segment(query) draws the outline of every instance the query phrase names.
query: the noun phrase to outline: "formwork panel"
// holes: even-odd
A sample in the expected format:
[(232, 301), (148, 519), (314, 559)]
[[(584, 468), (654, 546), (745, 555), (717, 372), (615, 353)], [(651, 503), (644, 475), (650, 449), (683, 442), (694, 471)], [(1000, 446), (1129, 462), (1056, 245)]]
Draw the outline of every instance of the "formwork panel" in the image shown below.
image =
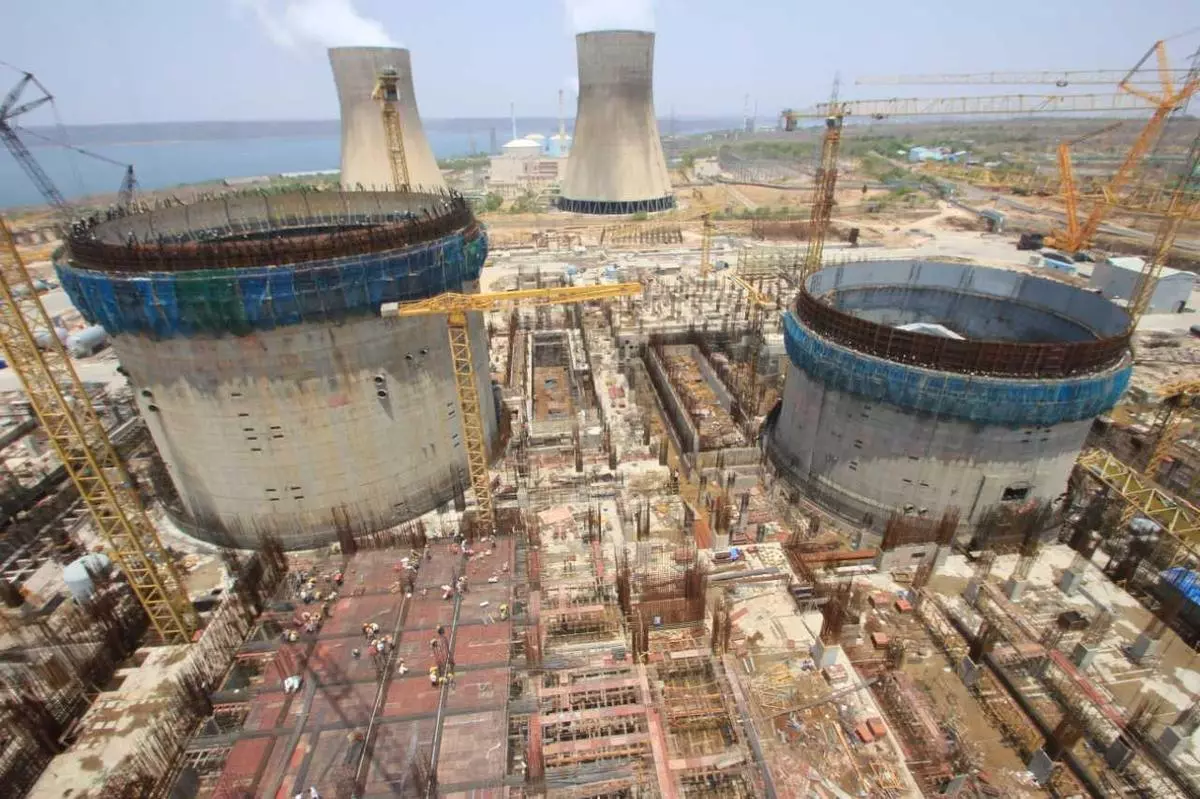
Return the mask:
[(451, 786), (457, 783), (486, 783), (490, 781), (500, 782), (504, 776), (505, 741), (507, 734), (507, 726), (503, 711), (493, 711), (449, 716), (443, 721), (443, 735), (437, 776), (440, 785)]
[(493, 624), (478, 624), (459, 627), (456, 634), (455, 651), (456, 661), (458, 665), (506, 663), (509, 657), (512, 635), (512, 625), (511, 620)]

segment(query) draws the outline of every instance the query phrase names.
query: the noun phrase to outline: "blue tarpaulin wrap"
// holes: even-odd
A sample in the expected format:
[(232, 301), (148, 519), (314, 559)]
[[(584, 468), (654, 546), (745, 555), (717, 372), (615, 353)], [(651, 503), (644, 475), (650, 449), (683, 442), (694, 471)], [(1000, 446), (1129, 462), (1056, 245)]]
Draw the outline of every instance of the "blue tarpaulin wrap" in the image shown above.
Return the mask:
[(860, 353), (813, 334), (790, 313), (784, 315), (785, 345), (792, 364), (828, 387), (914, 411), (964, 419), (976, 423), (1012, 426), (1047, 425), (1092, 418), (1112, 408), (1128, 386), (1133, 366), (1128, 364), (1092, 375), (1051, 379), (1009, 379), (942, 372), (891, 361)]
[(460, 291), (464, 282), (477, 280), (487, 255), (487, 237), (481, 230), (467, 238), (461, 231), (419, 247), (295, 265), (256, 268), (178, 272), (119, 273), (95, 271), (60, 262), (55, 265), (64, 290), (89, 323), (102, 325), (110, 335), (139, 334), (159, 339), (224, 334), (241, 335), (304, 323), (336, 322), (352, 316), (378, 315), (381, 303), (422, 299), (448, 291)]

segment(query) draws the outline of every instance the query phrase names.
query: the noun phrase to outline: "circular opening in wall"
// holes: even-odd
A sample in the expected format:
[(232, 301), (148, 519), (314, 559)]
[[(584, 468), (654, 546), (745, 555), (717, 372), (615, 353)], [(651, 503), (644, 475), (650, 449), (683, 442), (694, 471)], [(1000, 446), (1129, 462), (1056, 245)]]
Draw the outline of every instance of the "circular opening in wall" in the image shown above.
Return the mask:
[(423, 356), (428, 356), (429, 352), (428, 348), (422, 348), (419, 353)]
[(386, 378), (382, 375), (377, 375), (373, 378), (374, 382), (377, 386), (382, 386), (386, 382)]
[(405, 355), (405, 360), (410, 361), (414, 360), (413, 359), (413, 354), (409, 353)]
[(382, 389), (377, 391), (377, 397), (382, 398), (388, 398), (388, 392)]
[(153, 392), (148, 389), (142, 389), (141, 392), (141, 396), (145, 398), (153, 398)]
[(157, 412), (159, 411), (159, 407), (152, 403), (147, 405), (147, 409), (152, 412)]

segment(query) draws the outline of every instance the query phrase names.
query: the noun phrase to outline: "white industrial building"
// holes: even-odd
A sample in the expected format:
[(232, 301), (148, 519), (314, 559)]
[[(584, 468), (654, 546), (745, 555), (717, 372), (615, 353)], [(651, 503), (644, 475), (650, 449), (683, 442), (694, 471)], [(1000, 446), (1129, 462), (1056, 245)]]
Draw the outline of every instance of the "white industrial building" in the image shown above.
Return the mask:
[(530, 190), (537, 191), (559, 182), (565, 167), (566, 159), (544, 155), (543, 143), (534, 138), (537, 133), (523, 138), (516, 138), (502, 146), (502, 154), (491, 158), (489, 163), (488, 190), (508, 198), (516, 197)]
[[(1091, 287), (1098, 290), (1104, 297), (1114, 300), (1131, 300), (1138, 284), (1145, 261), (1137, 257), (1112, 257), (1096, 262), (1089, 281)], [(1194, 287), (1196, 274), (1190, 272), (1164, 267), (1147, 309), (1148, 312), (1179, 313), (1187, 307)]]

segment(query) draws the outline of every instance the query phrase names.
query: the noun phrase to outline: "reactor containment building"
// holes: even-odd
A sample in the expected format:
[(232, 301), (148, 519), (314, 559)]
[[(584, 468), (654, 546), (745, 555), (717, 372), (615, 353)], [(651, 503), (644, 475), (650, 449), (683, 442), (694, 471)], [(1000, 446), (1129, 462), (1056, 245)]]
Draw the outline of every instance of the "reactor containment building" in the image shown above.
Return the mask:
[[(233, 195), (75, 224), (68, 236), (66, 254), (56, 265), (64, 289), (85, 318), (104, 327), (136, 393), (137, 402), (180, 498), (185, 530), (222, 546), (255, 547), (263, 533), (277, 534), (287, 549), (307, 548), (392, 527), (450, 501), (469, 486), (446, 323), (442, 317), (381, 319), (381, 303), (421, 299), (447, 291), (474, 291), (487, 251), (487, 237), (461, 196), (438, 193), (350, 191), (297, 191), (289, 193)], [(496, 434), (485, 326), (477, 314), (470, 321), (472, 348), (489, 439)]]
[(654, 33), (616, 30), (582, 33), (577, 36), (579, 90), (574, 143), (569, 154), (558, 206), (563, 211), (586, 214), (613, 215), (663, 211), (676, 206), (654, 113), (653, 92)]
[(922, 517), (957, 516), (959, 530), (968, 530), (989, 508), (1052, 500), (1061, 495), (1095, 417), (1115, 405), (1131, 378), (1129, 314), (1102, 297), (1057, 281), (1007, 270), (929, 261), (895, 260), (825, 268), (807, 277), (783, 326), (790, 365), (781, 406), (767, 436), (772, 459), (810, 499), (856, 525), (881, 530), (894, 513)]

